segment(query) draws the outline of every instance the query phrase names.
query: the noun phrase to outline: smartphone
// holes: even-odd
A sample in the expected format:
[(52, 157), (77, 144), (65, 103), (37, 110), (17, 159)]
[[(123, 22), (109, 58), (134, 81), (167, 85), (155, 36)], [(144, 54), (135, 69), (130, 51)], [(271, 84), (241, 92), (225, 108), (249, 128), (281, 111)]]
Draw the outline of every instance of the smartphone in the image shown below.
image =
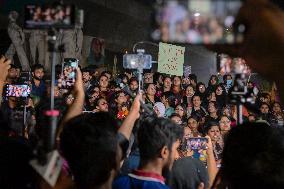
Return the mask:
[(65, 5), (58, 4), (54, 5), (26, 5), (25, 7), (24, 22), (24, 27), (27, 29), (38, 29), (57, 28), (64, 29), (73, 28), (75, 25), (75, 6), (73, 5)]
[(186, 142), (187, 146), (187, 149), (190, 150), (198, 150), (196, 151), (202, 150), (206, 150), (207, 148), (208, 139), (204, 137), (191, 137), (193, 138), (188, 138)]
[(28, 97), (30, 94), (31, 90), (29, 86), (25, 84), (21, 85), (12, 85), (8, 84), (6, 87), (6, 97)]
[(58, 80), (58, 87), (61, 89), (72, 89), (75, 83), (76, 79), (76, 71), (78, 67), (79, 60), (74, 58), (66, 58), (65, 57), (64, 62), (62, 65), (62, 71), (59, 79)]
[(245, 31), (244, 25), (240, 25), (233, 29), (233, 25), (236, 16), (242, 4), (241, 0), (167, 0), (162, 0), (157, 3), (154, 15), (155, 15), (154, 27), (151, 32), (151, 38), (155, 41), (159, 41), (175, 43), (200, 44), (230, 44), (241, 43), (243, 40), (243, 34)]
[(138, 55), (140, 54), (127, 54), (123, 55), (123, 67), (126, 69), (139, 69), (137, 68), (142, 67), (144, 69), (151, 69), (152, 67), (152, 56), (148, 54)]

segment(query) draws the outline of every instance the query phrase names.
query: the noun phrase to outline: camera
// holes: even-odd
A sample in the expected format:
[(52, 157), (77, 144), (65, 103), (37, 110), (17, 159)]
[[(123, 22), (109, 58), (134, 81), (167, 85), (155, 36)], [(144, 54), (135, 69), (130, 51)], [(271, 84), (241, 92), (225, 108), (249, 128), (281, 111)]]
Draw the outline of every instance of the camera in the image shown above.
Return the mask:
[(123, 67), (126, 69), (141, 69), (139, 68), (146, 69), (151, 69), (152, 67), (152, 56), (148, 54), (144, 54), (144, 50), (142, 49), (138, 49), (137, 52), (139, 53), (135, 54), (125, 54), (123, 57)]

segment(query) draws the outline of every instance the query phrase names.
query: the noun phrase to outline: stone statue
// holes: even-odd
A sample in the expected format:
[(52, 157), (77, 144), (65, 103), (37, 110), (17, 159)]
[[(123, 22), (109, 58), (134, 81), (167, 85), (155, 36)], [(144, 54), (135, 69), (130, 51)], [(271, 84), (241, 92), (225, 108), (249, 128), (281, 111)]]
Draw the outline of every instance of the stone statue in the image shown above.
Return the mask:
[(17, 25), (16, 21), (18, 17), (18, 13), (15, 11), (11, 11), (8, 18), (9, 18), (8, 33), (9, 36), (12, 42), (12, 43), (5, 54), (6, 57), (12, 60), (15, 53), (17, 53), (19, 60), (24, 71), (28, 71), (30, 68), (29, 62), (27, 58), (26, 53), (24, 49), (25, 37), (24, 33), (21, 27)]
[[(47, 34), (47, 32), (43, 30), (32, 30), (30, 33), (29, 43), (30, 47), (31, 55), (33, 64), (40, 63), (38, 64), (45, 65), (45, 54), (46, 50), (45, 45), (45, 37)], [(38, 62), (36, 62), (36, 57), (38, 51)]]
[(74, 29), (66, 30), (63, 31), (62, 44), (64, 44), (65, 51), (63, 54), (63, 58), (76, 58), (79, 60), (81, 59), (82, 53), (83, 34), (81, 27), (82, 26), (76, 26)]

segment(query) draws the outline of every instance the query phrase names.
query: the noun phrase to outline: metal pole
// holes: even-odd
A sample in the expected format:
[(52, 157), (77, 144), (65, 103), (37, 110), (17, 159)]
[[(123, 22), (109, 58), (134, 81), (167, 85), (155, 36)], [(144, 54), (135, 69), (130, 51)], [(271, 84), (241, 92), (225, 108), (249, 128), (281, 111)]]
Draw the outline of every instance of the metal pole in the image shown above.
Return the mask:
[(239, 125), (243, 123), (242, 108), (242, 104), (238, 103), (237, 106), (237, 125)]

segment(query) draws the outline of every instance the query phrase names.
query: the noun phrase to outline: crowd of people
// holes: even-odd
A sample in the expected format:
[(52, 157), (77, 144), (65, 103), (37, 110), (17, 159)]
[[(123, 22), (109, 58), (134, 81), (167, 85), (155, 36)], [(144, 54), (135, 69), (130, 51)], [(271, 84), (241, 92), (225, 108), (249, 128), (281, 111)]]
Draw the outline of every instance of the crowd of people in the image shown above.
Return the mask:
[[(76, 69), (76, 79), (72, 89), (62, 89), (58, 84), (62, 70), (61, 64), (56, 69), (56, 78), (54, 92), (50, 82), (46, 80), (44, 67), (39, 64), (33, 65), (29, 79), (22, 77), (21, 68), (11, 64), (11, 61), (2, 56), (0, 60), (0, 93), (1, 97), (0, 126), (0, 188), (43, 189), (49, 188), (106, 189), (134, 189), (171, 188), (176, 189), (199, 188), (227, 188), (231, 189), (252, 188), (274, 188), (279, 189), (284, 187), (284, 148), (283, 113), (280, 102), (271, 95), (260, 90), (251, 82), (246, 83), (248, 96), (256, 102), (247, 109), (244, 105), (241, 112), (245, 124), (237, 125), (239, 115), (237, 106), (231, 102), (234, 85), (234, 77), (228, 73), (221, 77), (212, 74), (207, 84), (200, 82), (195, 74), (191, 74), (187, 77), (171, 76), (158, 73), (148, 73), (144, 75), (143, 85), (139, 85), (138, 77), (130, 70), (125, 70), (119, 75), (114, 75), (108, 71), (99, 72), (95, 65)], [(51, 147), (59, 152), (64, 162), (61, 172), (55, 186), (51, 187), (45, 181), (46, 177), (42, 177), (33, 170), (29, 163), (32, 159), (40, 160), (39, 165), (43, 163), (42, 159), (50, 149), (46, 146), (52, 138), (56, 138), (56, 145)], [(264, 68), (267, 59), (258, 59), (263, 56), (271, 60), (275, 60), (272, 64), (282, 66), (282, 54), (257, 54), (257, 59), (252, 49), (249, 55), (243, 54), (252, 68), (256, 68), (254, 62), (262, 63)], [(7, 95), (5, 85), (24, 84), (30, 86), (31, 91), (29, 97), (19, 97)], [(283, 16), (282, 12), (264, 0), (259, 0), (257, 5), (254, 0), (246, 2), (249, 11), (253, 7), (258, 7), (258, 12), (267, 11), (273, 15)], [(270, 29), (271, 42), (283, 46), (283, 41), (271, 39), (275, 37), (283, 39), (283, 34)], [(50, 136), (52, 118), (57, 115), (56, 137)], [(271, 79), (279, 77), (278, 84), (283, 83), (281, 71), (266, 69), (264, 74), (280, 73)], [(54, 94), (55, 109), (60, 111), (50, 110), (50, 94)], [(262, 22), (265, 27), (268, 23), (273, 27), (275, 22)], [(263, 45), (254, 49), (262, 52)], [(267, 18), (260, 15), (259, 20)], [(241, 13), (245, 16), (245, 7)], [(278, 85), (281, 93), (283, 88)], [(284, 47), (277, 49), (283, 51)]]
[[(60, 112), (58, 119), (57, 136), (62, 154), (68, 163), (65, 169), (67, 175), (72, 174), (80, 188), (90, 188), (94, 181), (85, 179), (85, 168), (81, 167), (88, 165), (77, 165), (76, 161), (84, 162), (86, 157), (80, 153), (86, 153), (90, 150), (105, 150), (99, 148), (108, 148), (112, 141), (103, 141), (102, 147), (98, 148), (99, 143), (94, 141), (94, 148), (88, 149), (90, 144), (86, 140), (94, 132), (105, 132), (113, 135), (117, 131), (122, 133), (116, 142), (123, 143), (122, 152), (118, 152), (115, 146), (111, 150), (113, 154), (120, 153), (120, 157), (116, 160), (111, 156), (110, 163), (118, 170), (121, 176), (114, 183), (113, 188), (125, 188), (125, 184), (133, 182), (135, 186), (143, 183), (132, 178), (147, 177), (145, 181), (153, 179), (163, 186), (166, 182), (161, 176), (171, 168), (173, 174), (168, 175), (167, 184), (174, 188), (184, 188), (179, 185), (186, 183), (187, 187), (195, 188), (202, 182), (206, 188), (212, 185), (217, 171), (222, 165), (222, 156), (224, 148), (224, 141), (229, 132), (237, 123), (237, 105), (230, 103), (230, 93), (234, 83), (232, 75), (226, 73), (223, 77), (212, 75), (207, 84), (200, 82), (195, 74), (191, 74), (187, 77), (171, 76), (158, 73), (145, 73), (143, 84), (139, 93), (139, 81), (132, 70), (126, 70), (121, 74), (116, 76), (108, 71), (99, 72), (97, 66), (90, 66), (77, 70), (75, 83), (72, 90), (60, 87), (61, 66), (56, 67), (55, 106)], [(49, 122), (44, 113), (49, 109), (50, 93), (50, 82), (46, 81), (44, 67), (38, 63), (32, 68), (30, 81), (23, 81), (21, 75), (21, 68), (11, 64), (3, 83), (11, 85), (27, 83), (30, 87), (31, 91), (29, 96), (16, 97), (3, 94), (1, 109), (2, 119), (9, 124), (1, 128), (2, 135), (9, 136), (22, 136), (28, 140), (44, 137), (47, 131), (44, 127)], [(264, 120), (271, 128), (283, 127), (283, 113), (280, 102), (276, 101), (267, 93), (256, 90), (256, 86), (252, 83), (247, 83), (249, 97), (255, 99), (254, 109), (257, 112), (252, 112), (243, 107), (243, 121), (252, 123)], [(167, 149), (172, 152), (171, 157), (166, 156), (166, 160), (161, 162), (160, 176), (156, 175), (150, 175), (146, 172), (152, 165), (154, 159), (161, 155), (160, 143), (168, 144)], [(190, 181), (183, 177), (175, 176), (186, 170), (186, 163), (202, 171), (197, 173), (193, 170), (187, 174), (194, 175)], [(145, 111), (139, 112), (141, 102), (153, 113)], [(102, 130), (109, 126), (110, 131), (91, 131), (100, 126)], [(97, 157), (93, 157), (95, 162), (104, 161)], [(139, 96), (139, 100), (135, 103), (133, 96)], [(120, 170), (120, 159), (125, 159)], [(26, 114), (23, 114), (23, 107), (26, 107)], [(80, 145), (87, 145), (86, 149)], [(144, 172), (139, 169), (145, 167)], [(134, 125), (135, 119), (139, 120)], [(129, 122), (133, 124), (129, 128)], [(63, 127), (67, 124), (68, 128)], [(3, 87), (3, 91), (7, 90)]]

